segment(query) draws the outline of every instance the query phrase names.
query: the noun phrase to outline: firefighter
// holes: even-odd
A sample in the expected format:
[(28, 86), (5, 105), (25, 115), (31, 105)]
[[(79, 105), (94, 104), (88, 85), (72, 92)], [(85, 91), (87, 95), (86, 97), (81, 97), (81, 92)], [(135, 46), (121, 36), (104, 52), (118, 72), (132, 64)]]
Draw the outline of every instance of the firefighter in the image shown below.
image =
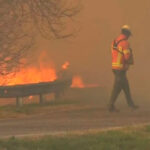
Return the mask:
[(128, 25), (124, 25), (121, 29), (121, 34), (113, 41), (112, 46), (112, 70), (114, 74), (115, 78), (115, 79), (112, 92), (110, 99), (109, 106), (109, 111), (111, 112), (116, 111), (120, 111), (114, 107), (116, 106), (114, 105), (118, 96), (122, 90), (124, 91), (128, 106), (134, 109), (138, 108), (139, 107), (135, 105), (132, 99), (129, 86), (128, 80), (126, 74), (131, 64), (132, 66), (133, 64), (133, 54), (128, 41), (129, 38), (132, 34), (129, 26)]

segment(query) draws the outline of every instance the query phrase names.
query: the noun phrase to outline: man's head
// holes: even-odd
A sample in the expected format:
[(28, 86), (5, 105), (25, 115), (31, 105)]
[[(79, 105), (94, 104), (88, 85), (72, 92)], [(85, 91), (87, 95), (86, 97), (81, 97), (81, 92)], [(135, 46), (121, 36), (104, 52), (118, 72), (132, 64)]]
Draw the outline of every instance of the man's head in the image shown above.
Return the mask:
[(127, 25), (123, 25), (121, 29), (121, 33), (127, 36), (128, 39), (131, 35), (132, 35), (130, 27)]

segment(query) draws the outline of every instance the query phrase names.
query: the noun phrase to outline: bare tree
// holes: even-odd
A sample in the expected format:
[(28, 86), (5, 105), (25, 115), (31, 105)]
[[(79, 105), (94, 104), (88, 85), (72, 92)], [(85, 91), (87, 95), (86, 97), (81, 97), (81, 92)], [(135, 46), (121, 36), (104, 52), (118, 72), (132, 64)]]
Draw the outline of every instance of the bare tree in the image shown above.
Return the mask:
[(73, 35), (73, 32), (66, 32), (66, 23), (68, 20), (72, 20), (75, 15), (80, 11), (80, 4), (78, 3), (74, 4), (74, 1), (68, 0), (0, 0), (0, 75), (6, 75), (16, 71), (23, 63), (23, 59), (28, 52), (31, 47), (33, 46), (35, 38), (39, 34), (48, 39), (53, 38), (65, 38)]

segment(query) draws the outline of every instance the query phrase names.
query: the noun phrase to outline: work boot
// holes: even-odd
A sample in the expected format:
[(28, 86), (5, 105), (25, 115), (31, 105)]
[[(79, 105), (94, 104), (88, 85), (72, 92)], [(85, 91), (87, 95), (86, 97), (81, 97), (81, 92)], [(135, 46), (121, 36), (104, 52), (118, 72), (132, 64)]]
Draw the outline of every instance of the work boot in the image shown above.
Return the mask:
[(134, 105), (130, 105), (129, 107), (134, 110), (138, 109), (139, 107), (139, 106), (132, 104)]
[(118, 108), (117, 110), (116, 108), (113, 104), (111, 107), (110, 105), (108, 109), (109, 111), (110, 112), (119, 112)]

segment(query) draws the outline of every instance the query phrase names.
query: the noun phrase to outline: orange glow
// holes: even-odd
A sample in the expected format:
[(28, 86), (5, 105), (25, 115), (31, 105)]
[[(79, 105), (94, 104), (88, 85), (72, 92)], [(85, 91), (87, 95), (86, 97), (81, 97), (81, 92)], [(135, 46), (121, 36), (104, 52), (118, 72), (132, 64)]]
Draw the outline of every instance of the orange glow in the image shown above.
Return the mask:
[(61, 68), (65, 70), (66, 68), (67, 70), (70, 64), (67, 60), (62, 66), (63, 67)]
[(72, 80), (72, 84), (71, 87), (74, 88), (84, 88), (85, 86), (83, 82), (81, 77), (79, 76), (74, 76)]

